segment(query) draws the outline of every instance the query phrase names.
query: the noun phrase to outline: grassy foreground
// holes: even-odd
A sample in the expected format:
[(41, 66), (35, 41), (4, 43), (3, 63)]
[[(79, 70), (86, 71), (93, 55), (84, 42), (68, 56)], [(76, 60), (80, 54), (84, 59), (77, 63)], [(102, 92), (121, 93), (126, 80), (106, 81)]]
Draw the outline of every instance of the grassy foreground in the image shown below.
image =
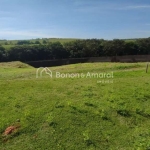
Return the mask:
[[(0, 120), (0, 149), (5, 150), (84, 150), (150, 150), (150, 69), (147, 74), (145, 73), (146, 63), (123, 64), (119, 63), (89, 63), (55, 67), (50, 68), (53, 72), (53, 76), (57, 70), (62, 73), (82, 73), (86, 74), (88, 72), (93, 73), (114, 72), (113, 83), (103, 83), (103, 79), (97, 78), (57, 78), (55, 77), (51, 78), (46, 74), (42, 77), (36, 78), (36, 69), (19, 62), (13, 62), (11, 63), (0, 63)], [(18, 125), (20, 126), (16, 131), (9, 135), (3, 135), (5, 129), (12, 125)]]

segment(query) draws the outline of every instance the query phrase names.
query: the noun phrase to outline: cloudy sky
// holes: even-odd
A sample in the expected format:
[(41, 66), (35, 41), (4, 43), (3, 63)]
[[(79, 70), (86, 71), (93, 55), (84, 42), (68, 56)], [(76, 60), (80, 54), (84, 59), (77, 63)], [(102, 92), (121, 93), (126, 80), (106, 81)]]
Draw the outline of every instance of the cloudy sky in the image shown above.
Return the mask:
[(127, 0), (123, 1), (119, 0), (0, 0), (0, 39), (21, 39), (44, 38), (101, 38), (105, 39), (124, 38), (131, 38), (150, 37), (150, 0)]

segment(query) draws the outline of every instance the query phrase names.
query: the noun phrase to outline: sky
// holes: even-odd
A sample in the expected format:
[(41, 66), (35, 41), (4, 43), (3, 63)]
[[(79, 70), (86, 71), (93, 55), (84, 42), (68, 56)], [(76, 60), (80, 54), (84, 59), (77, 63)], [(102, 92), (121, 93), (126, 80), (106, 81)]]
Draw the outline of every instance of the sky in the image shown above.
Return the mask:
[(119, 0), (0, 0), (0, 40), (3, 39), (11, 40), (43, 38), (81, 38), (116, 39), (122, 39), (141, 38), (150, 37), (150, 0), (127, 0), (123, 1)]

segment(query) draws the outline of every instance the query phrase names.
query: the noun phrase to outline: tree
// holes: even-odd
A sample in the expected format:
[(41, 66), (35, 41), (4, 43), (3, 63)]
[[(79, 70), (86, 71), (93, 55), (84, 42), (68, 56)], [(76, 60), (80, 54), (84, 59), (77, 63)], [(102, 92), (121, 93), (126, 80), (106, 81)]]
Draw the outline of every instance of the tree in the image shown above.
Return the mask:
[(137, 54), (143, 55), (150, 54), (150, 38), (146, 38), (148, 39), (143, 39), (137, 40), (137, 44), (139, 48), (139, 53)]
[(68, 53), (67, 52), (64, 48), (62, 44), (59, 42), (52, 42), (54, 43), (50, 43), (49, 46), (51, 47), (53, 58), (56, 59), (67, 58), (68, 57)]
[(20, 40), (22, 41), (18, 41), (17, 44), (18, 45), (31, 44), (31, 42), (27, 40)]
[(77, 41), (73, 41), (64, 43), (64, 47), (66, 51), (69, 55), (70, 58), (79, 58), (83, 57), (83, 50), (85, 46), (85, 42), (81, 40), (75, 40)]
[(3, 44), (8, 45), (8, 42), (7, 41)]
[(47, 41), (45, 40), (44, 39), (42, 43), (44, 44), (47, 44)]
[(105, 41), (103, 44), (103, 50), (105, 55), (108, 56), (119, 56), (124, 54), (125, 46), (125, 42), (122, 40), (116, 39), (112, 41)]
[(35, 44), (42, 44), (37, 40), (36, 39)]
[(136, 42), (132, 41), (127, 42), (125, 44), (125, 48), (124, 55), (137, 55), (139, 51), (139, 48)]
[(102, 47), (102, 41), (104, 40), (92, 39), (88, 39), (90, 40), (85, 40), (85, 46), (83, 50), (84, 56), (87, 57), (96, 57), (101, 56), (103, 52)]
[(6, 57), (6, 55), (5, 48), (1, 46), (0, 47), (0, 62), (5, 61)]

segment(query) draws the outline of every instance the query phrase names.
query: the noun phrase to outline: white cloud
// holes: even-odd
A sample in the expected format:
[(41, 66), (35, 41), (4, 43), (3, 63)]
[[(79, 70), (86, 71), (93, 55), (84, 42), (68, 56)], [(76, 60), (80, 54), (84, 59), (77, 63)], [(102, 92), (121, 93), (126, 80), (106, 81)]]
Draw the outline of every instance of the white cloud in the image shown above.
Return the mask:
[(150, 5), (138, 5), (134, 6), (127, 6), (127, 8), (132, 9), (137, 9), (146, 8), (150, 8)]
[(17, 30), (9, 29), (2, 29), (4, 30), (0, 30), (0, 37), (3, 38), (8, 37), (9, 38), (14, 37), (12, 38), (16, 37), (19, 38), (17, 37), (24, 38), (48, 38), (53, 35), (46, 33), (45, 33), (41, 31), (36, 30), (34, 31), (19, 30), (21, 31)]
[(131, 6), (126, 6), (118, 8), (118, 9), (123, 10), (129, 10), (142, 9), (146, 9), (150, 8), (150, 5), (129, 5)]
[(110, 5), (102, 4), (104, 5), (96, 4), (98, 5), (94, 5), (88, 6), (89, 5), (82, 7), (84, 6), (80, 7), (77, 7), (73, 10), (75, 11), (83, 13), (94, 13), (99, 14), (108, 13), (106, 14), (111, 13), (110, 11), (114, 10), (114, 8), (118, 7), (115, 5)]

